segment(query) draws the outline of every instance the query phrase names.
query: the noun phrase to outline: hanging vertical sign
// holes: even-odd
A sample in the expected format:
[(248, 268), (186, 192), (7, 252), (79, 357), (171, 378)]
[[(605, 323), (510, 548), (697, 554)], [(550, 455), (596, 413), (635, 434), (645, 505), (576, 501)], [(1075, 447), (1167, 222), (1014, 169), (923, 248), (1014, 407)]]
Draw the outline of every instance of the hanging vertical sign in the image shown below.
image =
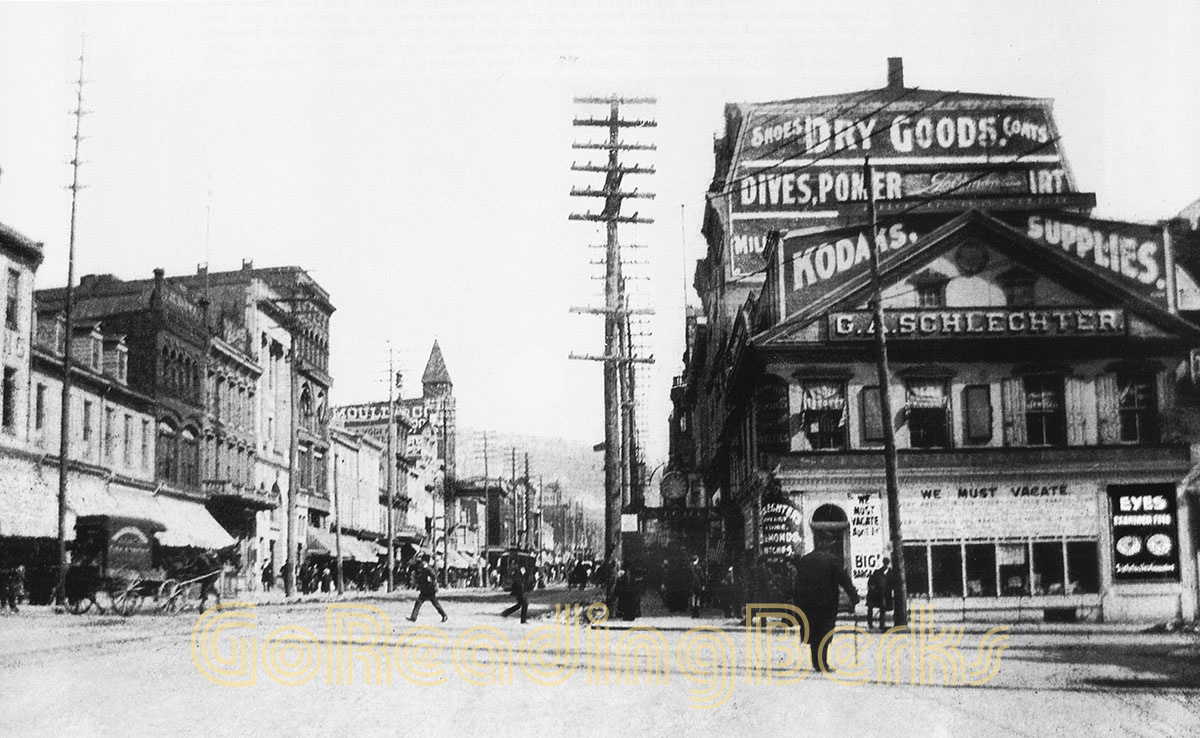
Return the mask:
[(762, 555), (774, 557), (791, 557), (800, 549), (802, 523), (800, 511), (788, 501), (773, 501), (763, 503), (761, 515)]
[(1113, 577), (1116, 582), (1141, 581), (1178, 581), (1180, 577), (1175, 490), (1172, 484), (1149, 484), (1145, 485), (1114, 485), (1108, 487), (1111, 509), (1113, 552)]

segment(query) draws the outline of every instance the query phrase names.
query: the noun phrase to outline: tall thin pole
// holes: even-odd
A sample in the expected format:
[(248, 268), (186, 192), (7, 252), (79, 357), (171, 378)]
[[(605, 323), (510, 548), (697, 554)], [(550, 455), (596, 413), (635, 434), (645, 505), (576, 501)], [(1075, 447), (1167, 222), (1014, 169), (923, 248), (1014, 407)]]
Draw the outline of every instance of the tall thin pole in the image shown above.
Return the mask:
[(447, 398), (443, 395), (441, 404), (443, 472), (442, 485), (443, 515), (443, 555), (442, 578), (443, 584), (447, 587), (449, 582), (448, 575), (449, 539), (452, 530), (451, 523), (453, 472), (450, 457), (450, 447), (448, 431)]
[(58, 574), (55, 598), (57, 606), (65, 605), (65, 582), (67, 571), (66, 527), (70, 440), (71, 349), (73, 326), (73, 293), (78, 191), (83, 187), (79, 182), (81, 127), (82, 116), (86, 114), (83, 109), (84, 65), (86, 37), (81, 37), (81, 51), (79, 59), (79, 76), (77, 82), (77, 106), (73, 114), (75, 118), (74, 152), (71, 164), (73, 169), (70, 223), (68, 259), (68, 273), (65, 293), (64, 318), (63, 369), (60, 426), (58, 509)]
[[(611, 219), (606, 222), (605, 332), (604, 394), (605, 398), (605, 485), (606, 489), (604, 561), (611, 578), (616, 576), (616, 567), (622, 556), (620, 523), (625, 491), (623, 484), (622, 465), (623, 460), (621, 370), (621, 328), (624, 316), (618, 313), (624, 307), (623, 302), (620, 246), (617, 219)], [(614, 101), (610, 107), (609, 148), (609, 178), (616, 188), (620, 186), (621, 178), (619, 156), (619, 105)]]
[(519, 548), (519, 531), (518, 524), (519, 496), (517, 492), (516, 478), (516, 448), (511, 448), (511, 482), (513, 493), (512, 508), (513, 512), (512, 517), (512, 545)]
[(488, 440), (486, 430), (483, 434), (484, 459), (485, 520), (484, 527), (484, 555), (486, 560), (492, 545), (491, 506), (490, 502), (491, 498), (491, 492), (489, 462)]
[(286, 509), (286, 535), (287, 547), (285, 568), (287, 573), (284, 578), (285, 596), (290, 597), (295, 592), (299, 562), (299, 544), (297, 540), (297, 518), (299, 485), (298, 460), (298, 400), (297, 396), (298, 376), (297, 362), (298, 356), (296, 344), (298, 332), (293, 321), (291, 325), (291, 338), (289, 370), (289, 405), (290, 413), (289, 436), (289, 485)]
[(898, 463), (890, 393), (890, 371), (888, 361), (882, 293), (879, 243), (877, 239), (877, 220), (873, 181), (873, 170), (867, 155), (864, 160), (864, 178), (868, 192), (870, 261), (872, 294), (871, 300), (874, 313), (874, 335), (876, 347), (877, 375), (880, 388), (880, 405), (884, 435), (885, 477), (888, 516), (893, 564), (897, 579), (897, 585), (894, 594), (894, 625), (907, 625), (907, 594), (903, 555), (903, 543), (898, 482)]
[(342, 538), (341, 533), (342, 527), (339, 494), (339, 458), (335, 447), (333, 458), (333, 496), (335, 536), (336, 584), (338, 594), (344, 594), (344, 589), (342, 547)]
[(395, 405), (393, 391), (396, 380), (391, 347), (389, 346), (388, 402), (387, 461), (387, 505), (386, 528), (387, 544), (386, 562), (387, 568), (386, 591), (390, 593), (394, 590), (395, 546), (394, 513), (395, 478), (396, 457), (395, 448)]

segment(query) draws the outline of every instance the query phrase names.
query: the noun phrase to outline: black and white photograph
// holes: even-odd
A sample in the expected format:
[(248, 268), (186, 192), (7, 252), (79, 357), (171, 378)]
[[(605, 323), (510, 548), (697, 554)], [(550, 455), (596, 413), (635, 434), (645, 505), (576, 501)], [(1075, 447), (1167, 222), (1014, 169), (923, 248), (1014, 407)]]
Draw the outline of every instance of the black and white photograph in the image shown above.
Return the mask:
[(0, 733), (15, 736), (787, 736), (1200, 736), (1200, 4), (1190, 0), (848, 0), (641, 0), (0, 2), (0, 369)]

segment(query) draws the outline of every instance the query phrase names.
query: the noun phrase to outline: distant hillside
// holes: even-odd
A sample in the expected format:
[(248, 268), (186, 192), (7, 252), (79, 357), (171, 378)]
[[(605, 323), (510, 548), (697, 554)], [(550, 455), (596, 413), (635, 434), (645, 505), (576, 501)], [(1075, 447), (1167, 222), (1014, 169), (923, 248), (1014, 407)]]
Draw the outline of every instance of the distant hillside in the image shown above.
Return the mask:
[[(529, 455), (530, 476), (535, 480), (540, 476), (545, 485), (557, 480), (563, 488), (564, 500), (579, 500), (584, 507), (591, 510), (602, 510), (604, 484), (603, 453), (593, 451), (591, 444), (575, 440), (500, 433), (487, 431), (488, 471), (491, 476), (509, 478), (512, 471), (512, 449), (516, 449), (517, 476), (524, 475), (525, 453)], [(461, 477), (480, 476), (484, 475), (484, 455), (483, 432), (469, 428), (460, 428), (456, 451), (457, 474)]]

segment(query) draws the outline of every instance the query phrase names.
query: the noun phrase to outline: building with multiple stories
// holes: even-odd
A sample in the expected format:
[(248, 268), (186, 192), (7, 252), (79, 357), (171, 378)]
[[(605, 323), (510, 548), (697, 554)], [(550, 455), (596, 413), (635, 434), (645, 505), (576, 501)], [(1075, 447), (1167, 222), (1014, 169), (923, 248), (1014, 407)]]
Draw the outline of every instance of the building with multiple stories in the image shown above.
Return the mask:
[[(892, 426), (897, 447), (903, 568), (910, 597), (965, 616), (1125, 620), (1195, 617), (1197, 609), (1192, 440), (1198, 437), (1193, 406), (1195, 371), (1188, 359), (1200, 333), (1180, 297), (1196, 290), (1192, 276), (1175, 262), (1179, 238), (1173, 224), (1142, 225), (1090, 218), (1095, 196), (1077, 191), (1055, 129), (1051, 101), (1009, 96), (938, 92), (905, 87), (896, 62), (887, 88), (770, 103), (729, 105), (705, 221), (709, 252), (696, 269), (703, 314), (688, 316), (686, 368), (673, 387), (671, 464), (699, 493), (693, 503), (719, 508), (722, 524), (711, 545), (747, 574), (808, 550), (827, 537), (860, 587), (889, 551), (891, 527), (885, 491), (885, 429)], [(877, 372), (871, 251), (880, 253), (881, 301), (890, 365), (885, 385)], [(875, 200), (879, 219), (872, 229), (866, 200)]]

